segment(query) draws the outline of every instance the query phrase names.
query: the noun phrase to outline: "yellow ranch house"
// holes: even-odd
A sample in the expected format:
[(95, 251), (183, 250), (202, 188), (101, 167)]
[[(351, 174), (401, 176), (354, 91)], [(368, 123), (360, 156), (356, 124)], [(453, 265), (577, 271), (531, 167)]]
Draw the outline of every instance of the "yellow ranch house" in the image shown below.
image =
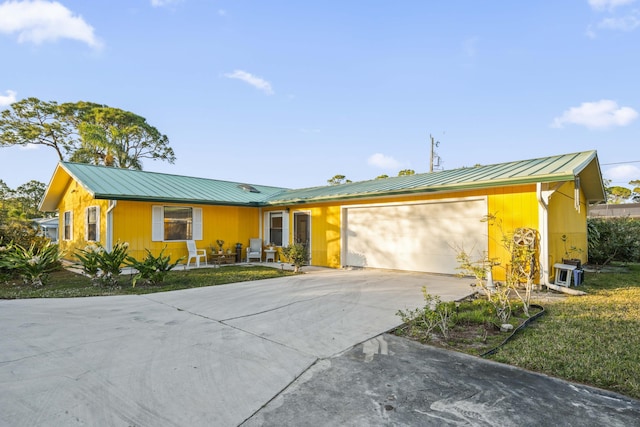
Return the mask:
[[(553, 265), (567, 256), (567, 248), (576, 249), (571, 257), (587, 261), (587, 212), (589, 204), (606, 200), (604, 187), (596, 151), (586, 151), (534, 159), (303, 189), (294, 189), (64, 162), (57, 165), (40, 206), (42, 211), (57, 211), (59, 215), (59, 244), (68, 257), (91, 242), (97, 242), (109, 249), (117, 242), (128, 242), (131, 255), (142, 259), (147, 248), (156, 255), (163, 249), (174, 258), (187, 255), (186, 240), (194, 240), (198, 248), (217, 249), (217, 241), (224, 241), (224, 250), (248, 247), (250, 239), (261, 239), (262, 243), (282, 247), (297, 241), (308, 246), (311, 265), (335, 268), (354, 267), (402, 270), (449, 274), (457, 274), (457, 252), (461, 248), (477, 257), (486, 255), (504, 265), (509, 263), (508, 254), (500, 243), (504, 233), (523, 228), (536, 230), (541, 282), (548, 283)], [(482, 219), (490, 215), (500, 219), (501, 227), (492, 226)], [(501, 280), (500, 270), (495, 268), (494, 278)]]

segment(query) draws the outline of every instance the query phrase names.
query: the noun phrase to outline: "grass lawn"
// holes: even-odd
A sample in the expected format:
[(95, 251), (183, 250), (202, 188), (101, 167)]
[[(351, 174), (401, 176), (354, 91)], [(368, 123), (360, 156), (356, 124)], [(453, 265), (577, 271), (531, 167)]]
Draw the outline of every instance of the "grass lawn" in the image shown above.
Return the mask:
[(119, 281), (119, 287), (112, 287), (94, 286), (87, 277), (66, 270), (56, 271), (50, 274), (44, 286), (36, 287), (23, 284), (20, 280), (0, 280), (0, 298), (6, 299), (27, 298), (58, 298), (115, 295), (143, 294), (217, 285), (285, 276), (295, 274), (290, 271), (255, 265), (239, 265), (217, 268), (207, 268), (184, 270), (180, 268), (169, 272), (167, 278), (164, 283), (156, 286), (148, 286), (138, 283), (135, 288), (131, 286), (132, 278), (124, 274)]
[(626, 272), (587, 273), (585, 282), (581, 289), (587, 292), (588, 296), (574, 296), (544, 304), (547, 313), (528, 327), (494, 355), (489, 358), (493, 360), (581, 383), (592, 385), (640, 399), (640, 265), (631, 265)]
[[(585, 283), (578, 288), (587, 292), (587, 296), (568, 296), (551, 292), (541, 292), (544, 301), (531, 301), (544, 307), (545, 313), (515, 335), (495, 353), (486, 358), (546, 374), (552, 376), (617, 392), (640, 400), (640, 265), (630, 265), (616, 272), (586, 273)], [(450, 326), (446, 337), (436, 328), (428, 333), (423, 321), (409, 322), (397, 329), (395, 333), (424, 343), (477, 356), (499, 346), (511, 333), (501, 332), (495, 327), (493, 315), (487, 316), (485, 299), (460, 304), (452, 316), (456, 323)], [(517, 310), (510, 322), (515, 325), (524, 318)]]

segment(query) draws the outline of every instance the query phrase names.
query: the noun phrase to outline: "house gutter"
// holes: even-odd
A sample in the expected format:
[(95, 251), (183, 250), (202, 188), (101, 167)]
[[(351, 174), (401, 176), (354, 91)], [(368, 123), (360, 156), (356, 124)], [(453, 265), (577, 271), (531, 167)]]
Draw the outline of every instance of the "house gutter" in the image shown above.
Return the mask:
[(111, 252), (113, 245), (113, 211), (117, 204), (117, 200), (109, 200), (107, 211), (106, 220), (106, 249)]
[(545, 285), (549, 284), (549, 250), (548, 219), (548, 204), (549, 198), (552, 192), (546, 191), (543, 195), (542, 184), (543, 183), (539, 182), (536, 185), (536, 192), (538, 203), (538, 219), (539, 223), (538, 226), (541, 238), (540, 245), (540, 257), (539, 257), (541, 277), (541, 282)]

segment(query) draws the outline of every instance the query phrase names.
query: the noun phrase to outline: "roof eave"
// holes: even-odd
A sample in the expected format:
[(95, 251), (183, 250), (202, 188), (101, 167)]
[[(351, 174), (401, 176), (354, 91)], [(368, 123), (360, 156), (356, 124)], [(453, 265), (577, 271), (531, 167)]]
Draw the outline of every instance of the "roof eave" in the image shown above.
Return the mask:
[(260, 202), (241, 202), (219, 201), (212, 200), (190, 199), (161, 198), (155, 197), (133, 196), (127, 196), (115, 194), (96, 194), (92, 196), (96, 199), (107, 200), (129, 201), (146, 202), (168, 203), (177, 204), (211, 205), (220, 206), (254, 207), (259, 207), (261, 206)]
[(63, 194), (62, 189), (66, 187), (72, 178), (70, 172), (65, 168), (61, 162), (57, 164), (57, 165), (47, 186), (44, 194), (39, 204), (38, 209), (42, 212), (52, 212), (56, 211)]

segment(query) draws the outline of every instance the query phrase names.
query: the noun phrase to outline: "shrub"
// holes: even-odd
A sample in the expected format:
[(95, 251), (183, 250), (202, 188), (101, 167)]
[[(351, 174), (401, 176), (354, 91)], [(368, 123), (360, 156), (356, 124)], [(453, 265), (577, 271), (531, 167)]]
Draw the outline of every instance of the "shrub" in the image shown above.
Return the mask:
[(640, 221), (626, 217), (619, 218), (592, 218), (588, 220), (588, 226), (589, 262), (599, 266), (603, 266), (613, 261), (628, 262), (636, 262), (640, 261)]
[(100, 266), (99, 261), (100, 253), (104, 251), (103, 246), (91, 244), (82, 249), (78, 250), (75, 253), (76, 258), (80, 261), (80, 265), (84, 273), (94, 282), (98, 281), (100, 276)]
[(18, 244), (10, 244), (0, 248), (0, 269), (19, 274), (25, 282), (34, 286), (42, 286), (46, 280), (47, 274), (59, 268), (61, 256), (58, 245), (48, 242), (43, 245), (38, 245), (35, 241), (27, 248)]
[(139, 261), (129, 255), (126, 260), (126, 264), (137, 270), (139, 272), (133, 277), (132, 286), (135, 287), (136, 283), (140, 280), (153, 285), (157, 285), (163, 283), (169, 271), (170, 271), (185, 258), (182, 257), (172, 263), (170, 256), (164, 256), (163, 253), (166, 248), (165, 246), (156, 258), (152, 253), (146, 248), (147, 256), (141, 261)]
[(286, 260), (294, 266), (294, 272), (298, 272), (301, 266), (305, 264), (308, 261), (309, 255), (306, 245), (299, 243), (295, 243), (293, 244), (282, 248), (282, 253)]
[(117, 242), (114, 246), (111, 251), (107, 251), (103, 246), (98, 243), (94, 245), (89, 245), (83, 249), (76, 251), (75, 255), (78, 259), (83, 270), (92, 280), (96, 284), (101, 284), (111, 286), (117, 285), (117, 279), (120, 274), (128, 252), (128, 243)]
[(439, 296), (434, 296), (426, 292), (426, 287), (422, 287), (423, 298), (425, 302), (425, 306), (411, 310), (400, 310), (396, 313), (408, 327), (410, 336), (414, 336), (418, 335), (426, 341), (430, 340), (432, 331), (437, 327), (445, 338), (448, 338), (450, 328), (454, 326), (456, 321), (454, 316), (455, 310), (455, 303), (447, 302), (442, 302)]
[(498, 319), (502, 323), (507, 323), (511, 315), (511, 306), (510, 291), (513, 287), (508, 284), (503, 284), (499, 282), (494, 283), (487, 280), (487, 273), (494, 263), (488, 260), (486, 254), (476, 260), (471, 259), (470, 255), (460, 248), (457, 256), (457, 260), (460, 266), (456, 268), (461, 271), (460, 275), (469, 275), (474, 277), (476, 281), (474, 286), (477, 286), (490, 304), (492, 305)]
[(44, 245), (50, 240), (37, 235), (37, 230), (32, 225), (30, 220), (19, 218), (9, 218), (4, 221), (0, 221), (0, 244), (7, 244), (10, 242), (17, 244), (25, 248), (30, 247), (33, 242), (39, 247)]

